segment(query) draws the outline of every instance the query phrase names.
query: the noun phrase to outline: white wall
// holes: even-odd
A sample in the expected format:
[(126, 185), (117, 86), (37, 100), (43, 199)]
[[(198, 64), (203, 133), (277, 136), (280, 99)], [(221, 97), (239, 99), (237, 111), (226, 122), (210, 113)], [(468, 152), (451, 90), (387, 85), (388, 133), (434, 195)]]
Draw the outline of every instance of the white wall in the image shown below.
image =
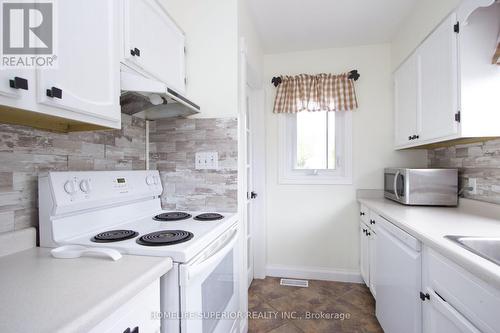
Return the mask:
[[(319, 268), (336, 272), (359, 272), (358, 233), (358, 208), (355, 196), (356, 189), (383, 188), (383, 167), (397, 166), (426, 167), (426, 151), (397, 152), (393, 150), (393, 118), (392, 85), (390, 58), (390, 44), (270, 55), (264, 56), (264, 79), (267, 97), (266, 106), (267, 158), (267, 265), (294, 266), (315, 270)], [(275, 91), (274, 85), (268, 84), (273, 76), (281, 74), (316, 73), (326, 72), (339, 73), (358, 68), (361, 78), (355, 83), (360, 107), (353, 113), (353, 185), (278, 185), (278, 120), (280, 116), (272, 113), (272, 108)]]
[(187, 47), (187, 73), (188, 79), (187, 96), (202, 107), (202, 112), (195, 117), (211, 118), (220, 117), (236, 117), (238, 105), (238, 34), (237, 1), (229, 0), (208, 1), (204, 0), (159, 0), (173, 18), (186, 33)]
[(460, 0), (418, 0), (413, 11), (403, 22), (392, 42), (391, 48), (392, 70), (396, 69), (399, 65), (424, 39), (446, 16), (449, 13), (460, 3)]

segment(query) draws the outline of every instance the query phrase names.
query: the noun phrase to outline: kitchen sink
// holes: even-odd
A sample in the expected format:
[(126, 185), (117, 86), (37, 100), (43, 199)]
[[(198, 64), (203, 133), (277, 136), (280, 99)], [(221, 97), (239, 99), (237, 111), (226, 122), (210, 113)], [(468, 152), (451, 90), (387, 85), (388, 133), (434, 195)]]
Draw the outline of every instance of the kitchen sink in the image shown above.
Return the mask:
[(450, 240), (456, 243), (460, 246), (488, 260), (500, 265), (500, 237), (486, 237), (464, 236), (446, 235), (445, 238)]

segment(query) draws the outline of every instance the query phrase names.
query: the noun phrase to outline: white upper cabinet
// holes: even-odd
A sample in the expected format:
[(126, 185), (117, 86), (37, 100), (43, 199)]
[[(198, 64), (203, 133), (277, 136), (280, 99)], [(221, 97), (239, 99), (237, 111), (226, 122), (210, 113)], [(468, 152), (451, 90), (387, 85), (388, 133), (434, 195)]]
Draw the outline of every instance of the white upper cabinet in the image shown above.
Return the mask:
[(57, 58), (56, 66), (25, 69), (17, 68), (0, 70), (0, 122), (19, 124), (50, 130), (67, 132), (103, 128), (121, 128), (120, 87), (120, 21), (119, 0), (68, 0), (58, 1), (54, 9), (54, 54)]
[(417, 127), (418, 105), (418, 86), (417, 65), (416, 56), (412, 55), (394, 74), (395, 104), (395, 140), (397, 146), (409, 144), (413, 140), (417, 140), (417, 135), (418, 131)]
[(58, 65), (56, 69), (39, 69), (37, 73), (37, 99), (39, 103), (55, 108), (68, 110), (113, 122), (119, 122), (121, 109), (119, 103), (120, 88), (119, 73), (119, 40), (117, 40), (119, 24), (117, 15), (118, 9), (116, 0), (76, 0), (58, 2), (56, 15), (59, 27), (58, 32)]
[(417, 51), (417, 59), (418, 59), (420, 94), (419, 92), (421, 127), (419, 135), (421, 140), (429, 140), (448, 137), (457, 133), (457, 122), (454, 114), (458, 112), (458, 100), (457, 77), (458, 73), (457, 56), (457, 34), (454, 30), (454, 26), (457, 22), (456, 15), (452, 14), (439, 25), (436, 29), (423, 43)]
[(464, 0), (458, 9), (446, 18), (422, 43), (398, 69), (394, 74), (395, 112), (395, 148), (400, 149), (464, 138), (500, 137), (500, 112), (500, 100), (498, 93), (500, 89), (500, 66), (492, 64), (492, 55), (496, 48), (500, 26), (500, 3), (489, 0)]
[(125, 0), (124, 5), (124, 60), (127, 65), (150, 77), (155, 78), (165, 83), (171, 88), (181, 93), (185, 92), (185, 35), (169, 16), (162, 6), (155, 0)]

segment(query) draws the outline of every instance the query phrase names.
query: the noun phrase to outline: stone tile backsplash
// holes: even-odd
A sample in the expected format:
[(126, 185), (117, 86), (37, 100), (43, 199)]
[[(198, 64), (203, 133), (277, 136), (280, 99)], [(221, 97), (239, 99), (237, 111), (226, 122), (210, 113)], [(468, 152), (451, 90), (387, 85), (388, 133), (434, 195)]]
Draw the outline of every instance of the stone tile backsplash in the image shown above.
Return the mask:
[(497, 139), (489, 141), (459, 145), (443, 148), (438, 148), (428, 151), (428, 167), (450, 167), (459, 169), (459, 184), (460, 188), (468, 185), (468, 178), (477, 178), (477, 193), (473, 194), (469, 191), (463, 191), (464, 197), (477, 200), (493, 203), (500, 204), (500, 139)]
[[(165, 188), (162, 196), (163, 209), (181, 210), (235, 212), (237, 207), (237, 118), (219, 118), (217, 119), (170, 119), (158, 120), (150, 124), (150, 168), (159, 170)], [(195, 152), (218, 152), (219, 160), (219, 170), (195, 170)]]
[[(38, 192), (37, 179), (40, 172), (52, 171), (111, 170), (145, 170), (146, 152), (145, 120), (122, 114), (122, 130), (79, 132), (65, 134), (42, 131), (27, 127), (0, 123), (0, 233), (32, 226), (38, 226)], [(212, 211), (237, 211), (237, 118), (230, 119), (166, 119), (150, 123), (150, 168), (160, 170), (164, 188), (162, 203), (165, 209)], [(219, 170), (194, 170), (194, 156), (197, 151), (217, 151), (219, 155)]]
[(84, 132), (77, 132), (65, 134), (42, 131), (28, 127), (5, 124), (0, 124), (0, 233), (38, 225), (38, 217), (37, 208), (38, 194), (37, 177), (40, 172), (51, 171), (90, 170), (132, 170), (145, 168), (145, 121), (139, 118), (122, 115), (122, 130), (115, 130)]

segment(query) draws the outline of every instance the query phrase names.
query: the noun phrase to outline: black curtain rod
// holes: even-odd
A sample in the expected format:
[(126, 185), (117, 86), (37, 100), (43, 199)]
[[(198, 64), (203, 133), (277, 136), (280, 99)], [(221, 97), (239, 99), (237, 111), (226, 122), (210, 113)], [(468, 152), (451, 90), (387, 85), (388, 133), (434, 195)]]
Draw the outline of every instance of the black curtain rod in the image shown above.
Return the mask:
[[(349, 74), (348, 78), (353, 80), (356, 81), (359, 79), (360, 75), (357, 70), (351, 70), (349, 73)], [(271, 82), (276, 88), (280, 83), (281, 85), (282, 80), (281, 77), (273, 77), (271, 81)]]

